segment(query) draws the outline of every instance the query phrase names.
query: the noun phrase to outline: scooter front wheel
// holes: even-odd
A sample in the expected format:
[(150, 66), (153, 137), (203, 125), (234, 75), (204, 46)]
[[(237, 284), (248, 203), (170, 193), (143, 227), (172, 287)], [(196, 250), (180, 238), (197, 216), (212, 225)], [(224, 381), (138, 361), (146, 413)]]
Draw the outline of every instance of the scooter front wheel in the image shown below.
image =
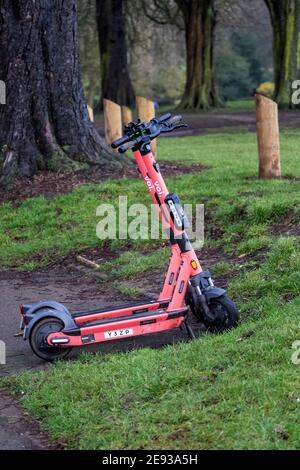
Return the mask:
[(56, 333), (62, 330), (64, 325), (59, 319), (49, 317), (45, 318), (38, 322), (34, 326), (31, 332), (29, 340), (32, 351), (40, 358), (46, 361), (51, 362), (61, 359), (65, 358), (69, 354), (73, 347), (66, 348), (58, 347), (52, 347), (48, 345), (47, 340), (48, 335), (52, 333)]
[(206, 322), (205, 325), (210, 332), (217, 333), (222, 333), (235, 327), (236, 327), (239, 321), (240, 317), (239, 311), (233, 301), (227, 296), (223, 294), (223, 296), (211, 300), (209, 304), (209, 309), (211, 314), (214, 319), (213, 321)]

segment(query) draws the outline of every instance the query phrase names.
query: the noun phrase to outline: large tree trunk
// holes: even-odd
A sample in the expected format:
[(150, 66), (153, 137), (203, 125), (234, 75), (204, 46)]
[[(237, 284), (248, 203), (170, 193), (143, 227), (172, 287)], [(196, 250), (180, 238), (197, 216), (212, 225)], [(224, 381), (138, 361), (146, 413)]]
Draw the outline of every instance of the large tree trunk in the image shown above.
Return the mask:
[(102, 98), (110, 100), (120, 105), (130, 106), (134, 105), (135, 97), (129, 74), (127, 54), (126, 25), (124, 6), (124, 0), (96, 0), (97, 10), (97, 19), (99, 39), (101, 64)]
[(99, 136), (90, 121), (84, 99), (80, 75), (76, 10), (76, 0), (0, 0), (0, 78), (6, 82), (7, 90), (6, 105), (0, 106), (0, 177), (2, 183), (7, 183), (17, 176), (30, 176), (39, 170), (81, 169), (95, 164), (105, 166), (115, 165), (116, 158)]
[(213, 0), (176, 0), (184, 19), (186, 43), (187, 55), (187, 73), (185, 91), (180, 107), (187, 109), (206, 109), (220, 105), (217, 93), (214, 74), (214, 40), (216, 21), (216, 14)]
[(292, 82), (299, 78), (300, 62), (300, 0), (264, 0), (270, 12), (273, 32), (274, 66), (275, 88), (275, 93), (274, 98), (281, 108), (294, 107), (292, 100)]

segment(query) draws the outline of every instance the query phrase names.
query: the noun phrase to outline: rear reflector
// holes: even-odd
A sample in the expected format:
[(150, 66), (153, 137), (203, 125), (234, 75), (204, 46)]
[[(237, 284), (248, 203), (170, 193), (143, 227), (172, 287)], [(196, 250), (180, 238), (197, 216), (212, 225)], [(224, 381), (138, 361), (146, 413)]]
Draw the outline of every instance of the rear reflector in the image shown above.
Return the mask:
[(54, 338), (50, 340), (53, 345), (64, 344), (68, 344), (70, 342), (69, 338)]

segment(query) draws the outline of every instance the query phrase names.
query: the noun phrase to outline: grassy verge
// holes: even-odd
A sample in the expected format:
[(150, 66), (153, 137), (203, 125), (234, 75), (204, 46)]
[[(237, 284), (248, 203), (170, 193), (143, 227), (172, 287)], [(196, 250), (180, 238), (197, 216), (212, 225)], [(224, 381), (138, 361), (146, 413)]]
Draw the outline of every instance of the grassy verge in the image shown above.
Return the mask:
[(300, 299), (287, 305), (273, 306), (271, 313), (257, 321), (249, 321), (233, 332), (217, 337), (208, 336), (192, 343), (177, 345), (160, 350), (141, 350), (124, 354), (84, 356), (77, 363), (59, 363), (47, 372), (21, 375), (12, 381), (11, 386), (22, 394), (22, 404), (28, 411), (41, 420), (43, 426), (53, 437), (64, 440), (69, 448), (90, 449), (250, 449), (299, 449), (299, 416), (300, 408), (299, 367), (291, 364), (292, 342), (300, 338), (299, 316)]
[[(257, 155), (255, 135), (247, 133), (160, 140), (159, 158), (210, 165), (211, 169), (202, 173), (179, 177), (172, 181), (172, 189), (178, 191), (186, 202), (206, 203), (207, 243), (238, 257), (245, 270), (230, 283), (229, 290), (241, 310), (243, 321), (239, 328), (222, 336), (205, 336), (192, 343), (178, 344), (159, 350), (140, 350), (124, 354), (82, 356), (79, 361), (54, 365), (46, 372), (24, 374), (4, 382), (22, 395), (22, 405), (38, 418), (46, 430), (55, 438), (63, 439), (69, 448), (94, 449), (156, 448), (185, 449), (299, 449), (300, 435), (299, 421), (300, 393), (299, 366), (292, 364), (293, 342), (300, 339), (299, 309), (300, 305), (299, 179), (285, 179), (274, 181), (260, 181), (255, 179), (257, 171)], [(51, 256), (99, 245), (95, 234), (97, 205), (104, 200), (116, 205), (118, 196), (127, 193), (130, 202), (145, 202), (143, 181), (119, 181), (83, 187), (69, 194), (51, 199), (38, 198), (26, 201), (17, 208), (7, 204), (0, 207), (1, 227), (1, 265), (20, 267), (26, 261), (31, 269)], [(138, 242), (135, 251), (131, 244), (129, 253), (103, 265), (103, 270), (109, 272), (112, 280), (136, 275), (132, 269), (133, 259), (139, 269), (151, 269), (158, 259), (158, 254), (151, 255), (151, 242)], [(300, 176), (298, 151), (300, 136), (296, 131), (282, 132), (282, 163), (285, 175)], [(224, 261), (216, 266), (217, 274), (230, 271), (230, 265)], [(160, 260), (168, 255), (162, 245), (159, 254)], [(252, 262), (261, 253), (260, 263)], [(139, 262), (147, 251), (146, 262)], [(113, 246), (126, 245), (126, 240)]]
[(225, 104), (226, 109), (235, 110), (233, 111), (255, 109), (255, 103), (254, 99), (247, 99), (241, 100), (243, 99), (239, 100), (229, 101)]
[[(281, 221), (290, 213), (298, 217), (300, 196), (299, 181), (292, 180), (272, 181), (260, 181), (255, 179), (257, 172), (257, 153), (255, 135), (250, 133), (241, 133), (177, 139), (161, 139), (159, 147), (159, 158), (181, 160), (187, 163), (200, 163), (211, 166), (210, 170), (201, 173), (179, 177), (167, 183), (178, 192), (185, 203), (204, 203), (206, 210), (207, 241), (211, 243), (211, 236), (216, 229), (221, 229), (224, 236), (220, 242), (242, 254), (243, 251), (250, 253), (269, 244), (269, 230), (272, 225)], [(39, 197), (26, 200), (16, 207), (12, 204), (1, 204), (0, 209), (0, 267), (5, 268), (14, 268), (24, 270), (31, 270), (46, 264), (51, 260), (73, 252), (103, 245), (96, 237), (96, 226), (100, 219), (96, 214), (97, 206), (104, 202), (118, 207), (119, 196), (128, 195), (128, 206), (134, 203), (150, 203), (150, 197), (146, 195), (143, 180), (121, 180), (83, 186), (70, 193), (51, 198)], [(283, 167), (286, 175), (299, 175), (298, 152), (300, 136), (296, 131), (287, 131), (282, 133)], [(135, 251), (140, 252), (146, 244), (150, 245), (152, 241), (137, 241), (134, 245)], [(128, 240), (121, 240), (112, 242), (112, 247), (128, 246)]]

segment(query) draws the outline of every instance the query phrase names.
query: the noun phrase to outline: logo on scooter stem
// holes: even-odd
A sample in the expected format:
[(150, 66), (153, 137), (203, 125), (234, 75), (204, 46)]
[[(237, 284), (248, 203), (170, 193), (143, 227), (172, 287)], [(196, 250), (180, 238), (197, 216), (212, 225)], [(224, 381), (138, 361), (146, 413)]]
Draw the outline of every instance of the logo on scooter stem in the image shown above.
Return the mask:
[(152, 181), (149, 176), (146, 176), (145, 179), (146, 184), (149, 190), (151, 191), (155, 190), (155, 188), (152, 182)]
[(165, 193), (161, 187), (159, 183), (159, 182), (156, 181), (154, 184), (156, 191), (160, 196), (163, 196)]
[(147, 186), (150, 191), (156, 191), (158, 195), (163, 196), (165, 193), (161, 187), (159, 182), (157, 181), (153, 183), (150, 177), (148, 175), (144, 178)]

